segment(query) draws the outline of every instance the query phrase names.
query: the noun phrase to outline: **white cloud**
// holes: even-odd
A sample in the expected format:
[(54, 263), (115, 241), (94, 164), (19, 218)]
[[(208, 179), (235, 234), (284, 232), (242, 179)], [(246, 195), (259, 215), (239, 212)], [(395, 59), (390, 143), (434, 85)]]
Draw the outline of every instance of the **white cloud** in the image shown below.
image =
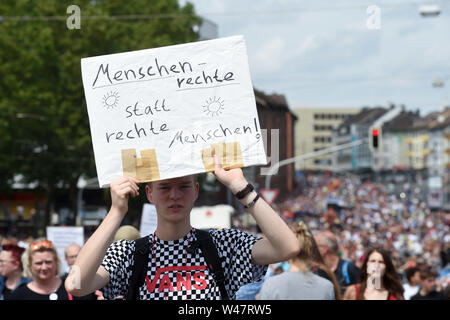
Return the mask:
[[(248, 49), (250, 67), (254, 84), (260, 90), (285, 94), (291, 104), (337, 105), (342, 106), (351, 104), (357, 106), (394, 101), (415, 108), (425, 105), (438, 105), (449, 93), (450, 83), (442, 90), (432, 89), (431, 82), (437, 75), (450, 76), (450, 43), (447, 38), (450, 27), (450, 6), (444, 7), (439, 17), (424, 19), (418, 14), (417, 5), (400, 0), (378, 1), (364, 0), (330, 1), (263, 0), (253, 1), (231, 0), (222, 1), (192, 0), (198, 13), (217, 13), (208, 17), (218, 24), (220, 37), (244, 33)], [(366, 10), (370, 4), (378, 4), (381, 9), (381, 30), (369, 30), (366, 25), (368, 17)]]
[(280, 69), (282, 65), (281, 61), (282, 61), (284, 50), (285, 52), (285, 43), (283, 39), (279, 37), (271, 39), (268, 41), (261, 43), (260, 47), (256, 48), (256, 52), (255, 56), (257, 60), (256, 63), (262, 66), (265, 66), (265, 71), (268, 72)]
[(317, 35), (311, 34), (312, 35), (308, 35), (304, 41), (300, 43), (300, 44), (294, 52), (299, 58), (307, 52), (311, 50), (312, 50), (316, 49), (319, 45), (317, 38)]

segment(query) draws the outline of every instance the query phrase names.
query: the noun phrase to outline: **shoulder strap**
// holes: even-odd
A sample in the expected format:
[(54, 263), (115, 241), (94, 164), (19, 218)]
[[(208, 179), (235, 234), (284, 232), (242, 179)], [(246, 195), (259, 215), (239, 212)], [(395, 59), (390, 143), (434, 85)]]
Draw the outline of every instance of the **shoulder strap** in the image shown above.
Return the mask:
[(350, 282), (349, 272), (348, 274), (348, 269), (349, 261), (345, 260), (347, 261), (344, 261), (342, 267), (342, 271), (345, 281), (346, 284), (349, 285), (351, 281)]
[(132, 273), (129, 282), (128, 292), (127, 293), (126, 300), (138, 300), (139, 292), (139, 287), (145, 280), (148, 265), (149, 251), (149, 236), (148, 236), (135, 240), (134, 263), (132, 269)]
[(209, 269), (212, 274), (214, 279), (218, 286), (221, 294), (222, 300), (229, 300), (229, 297), (225, 287), (225, 280), (224, 271), (221, 264), (221, 261), (218, 254), (217, 249), (208, 231), (195, 229), (195, 233), (206, 262)]

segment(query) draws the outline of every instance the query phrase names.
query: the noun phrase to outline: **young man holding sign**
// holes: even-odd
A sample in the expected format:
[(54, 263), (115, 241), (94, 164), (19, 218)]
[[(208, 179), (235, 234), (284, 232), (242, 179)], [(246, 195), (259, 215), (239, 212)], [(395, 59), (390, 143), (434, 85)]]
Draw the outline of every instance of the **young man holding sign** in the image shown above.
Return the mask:
[[(190, 226), (190, 212), (198, 196), (199, 186), (193, 175), (178, 178), (156, 181), (146, 186), (147, 199), (154, 204), (157, 210), (158, 224), (155, 233), (146, 238), (147, 259), (145, 269), (145, 279), (136, 290), (137, 297), (142, 300), (163, 299), (218, 299), (225, 298), (205, 260), (204, 253), (194, 245), (198, 239), (198, 233)], [(268, 264), (284, 261), (295, 256), (300, 250), (298, 241), (289, 228), (278, 215), (253, 189), (246, 180), (240, 168), (224, 170), (215, 158), (215, 175), (219, 181), (232, 191), (252, 215), (265, 235), (264, 239), (258, 239), (244, 232), (233, 229), (210, 230), (209, 234), (214, 243), (222, 265), (226, 294), (231, 300), (242, 285), (259, 280), (264, 276)], [(138, 180), (128, 177), (122, 177), (111, 183), (112, 206), (107, 216), (79, 253), (75, 265), (65, 283), (67, 290), (75, 296), (84, 295), (104, 287), (105, 298), (112, 299), (118, 296), (127, 297), (133, 272), (135, 257), (136, 242), (123, 240), (113, 243), (113, 237), (128, 209), (128, 198), (138, 196)]]

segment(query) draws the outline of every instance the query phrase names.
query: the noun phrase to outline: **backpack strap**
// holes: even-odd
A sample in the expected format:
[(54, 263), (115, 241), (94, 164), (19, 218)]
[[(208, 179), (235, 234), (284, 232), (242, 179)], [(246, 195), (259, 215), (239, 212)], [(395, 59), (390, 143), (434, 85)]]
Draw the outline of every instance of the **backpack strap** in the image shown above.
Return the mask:
[(349, 272), (348, 274), (348, 269), (349, 261), (345, 260), (343, 263), (342, 267), (342, 271), (345, 281), (346, 284), (349, 285), (351, 281), (350, 282)]
[(132, 273), (129, 282), (128, 290), (126, 300), (139, 300), (139, 287), (144, 283), (146, 274), (147, 273), (149, 253), (149, 235), (135, 240), (134, 263), (132, 269)]
[(219, 288), (221, 294), (222, 300), (229, 300), (229, 297), (225, 287), (225, 280), (224, 271), (222, 267), (221, 261), (218, 254), (217, 249), (208, 231), (195, 229), (195, 233), (201, 249), (209, 270), (212, 274), (215, 281)]

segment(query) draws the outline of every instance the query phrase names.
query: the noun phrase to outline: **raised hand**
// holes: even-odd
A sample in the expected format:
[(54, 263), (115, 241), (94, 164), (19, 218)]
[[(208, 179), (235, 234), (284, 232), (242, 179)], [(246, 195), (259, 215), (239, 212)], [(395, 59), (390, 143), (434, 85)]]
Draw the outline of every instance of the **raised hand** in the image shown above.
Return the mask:
[(117, 210), (124, 215), (125, 215), (128, 210), (128, 202), (129, 196), (130, 194), (133, 198), (139, 195), (139, 188), (137, 184), (140, 182), (136, 179), (131, 177), (123, 176), (111, 182), (110, 186), (111, 192), (112, 205), (111, 207)]
[(228, 188), (230, 189), (233, 194), (235, 194), (245, 188), (248, 183), (243, 174), (242, 170), (239, 168), (235, 168), (227, 170), (224, 170), (221, 163), (219, 161), (218, 157), (215, 155), (214, 157), (215, 169), (214, 173), (217, 179)]

